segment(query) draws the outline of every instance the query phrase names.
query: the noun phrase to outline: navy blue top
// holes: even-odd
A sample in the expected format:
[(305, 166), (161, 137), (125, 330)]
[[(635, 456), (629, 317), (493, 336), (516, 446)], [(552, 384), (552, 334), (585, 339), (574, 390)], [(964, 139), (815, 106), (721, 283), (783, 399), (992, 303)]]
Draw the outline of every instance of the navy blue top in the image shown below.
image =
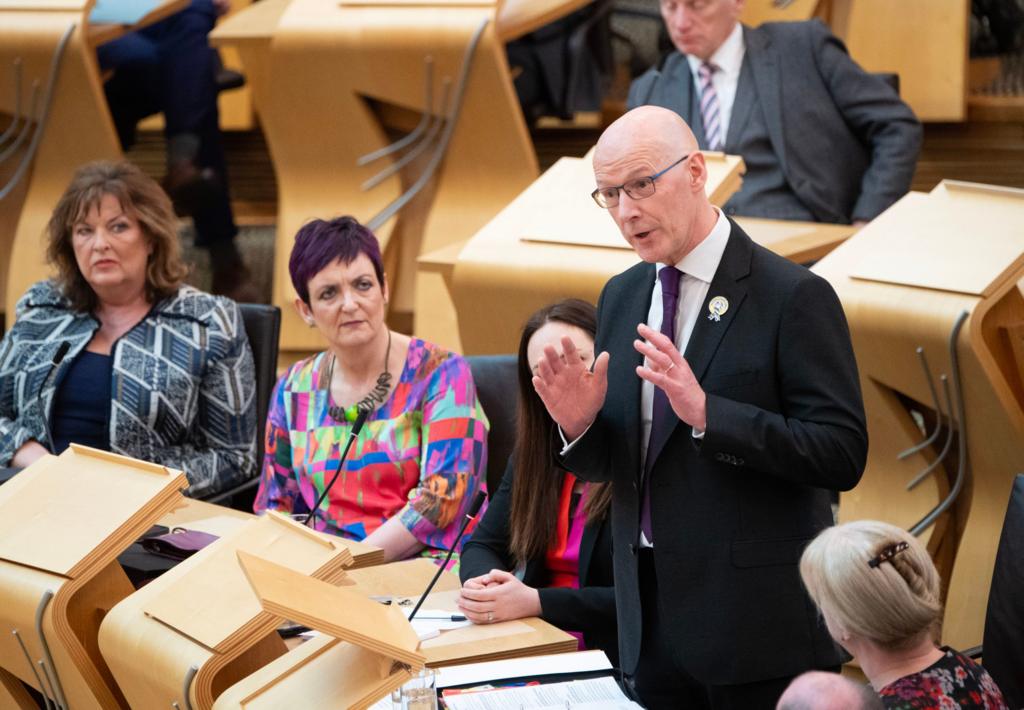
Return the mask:
[(83, 351), (72, 362), (56, 390), (51, 418), (55, 454), (60, 454), (71, 442), (110, 451), (109, 434), (109, 417), (111, 402), (112, 356)]

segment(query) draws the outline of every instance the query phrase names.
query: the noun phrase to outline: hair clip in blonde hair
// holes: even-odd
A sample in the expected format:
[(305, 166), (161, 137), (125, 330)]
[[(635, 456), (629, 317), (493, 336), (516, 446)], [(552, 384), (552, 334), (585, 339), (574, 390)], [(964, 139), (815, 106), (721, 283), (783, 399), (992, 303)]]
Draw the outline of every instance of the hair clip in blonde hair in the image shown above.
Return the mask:
[(878, 555), (868, 561), (869, 568), (876, 568), (881, 564), (890, 560), (896, 555), (908, 549), (910, 544), (905, 541), (888, 545), (881, 550)]

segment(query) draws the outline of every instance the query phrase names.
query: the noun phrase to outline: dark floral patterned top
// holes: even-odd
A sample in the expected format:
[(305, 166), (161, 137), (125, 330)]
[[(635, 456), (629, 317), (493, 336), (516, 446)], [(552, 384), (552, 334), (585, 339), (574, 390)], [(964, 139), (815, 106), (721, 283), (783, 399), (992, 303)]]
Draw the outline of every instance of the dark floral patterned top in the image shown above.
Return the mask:
[(983, 708), (987, 710), (1007, 710), (1007, 705), (1001, 692), (987, 672), (968, 658), (947, 647), (942, 647), (945, 655), (925, 670), (903, 677), (881, 689), (880, 694), (885, 708), (892, 710), (958, 710), (962, 708)]

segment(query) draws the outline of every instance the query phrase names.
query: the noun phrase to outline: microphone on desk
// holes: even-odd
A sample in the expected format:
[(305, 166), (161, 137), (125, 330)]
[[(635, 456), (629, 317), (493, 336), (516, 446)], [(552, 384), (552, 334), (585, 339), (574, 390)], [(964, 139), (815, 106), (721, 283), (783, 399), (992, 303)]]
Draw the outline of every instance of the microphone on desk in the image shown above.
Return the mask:
[(48, 416), (43, 405), (42, 398), (43, 390), (57, 368), (66, 356), (71, 347), (70, 341), (62, 341), (58, 347), (52, 358), (50, 367), (42, 381), (37, 392), (37, 399), (43, 412), (43, 422), (44, 432), (47, 439), (49, 450), (54, 453), (55, 446)]
[(453, 554), (465, 532), (468, 526), (477, 516), (487, 496), (486, 490), (479, 490), (470, 507), (466, 514), (458, 535), (452, 545), (447, 554), (443, 564), (439, 566), (438, 570), (408, 617), (408, 620), (411, 622), (438, 580), (441, 574), (446, 568)]
[(360, 409), (353, 424), (350, 432), (332, 478), (323, 491), (317, 499), (308, 516), (305, 522), (306, 525), (312, 527), (311, 523), (314, 519), (321, 504), (328, 494), (339, 475), (353, 443), (358, 437), (369, 415), (369, 410)]

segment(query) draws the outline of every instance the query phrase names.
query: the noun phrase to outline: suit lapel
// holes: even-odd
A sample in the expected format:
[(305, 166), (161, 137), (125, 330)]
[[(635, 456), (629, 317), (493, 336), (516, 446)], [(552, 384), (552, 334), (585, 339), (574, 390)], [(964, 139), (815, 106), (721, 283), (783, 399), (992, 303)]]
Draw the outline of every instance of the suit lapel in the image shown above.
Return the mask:
[[(742, 281), (750, 272), (751, 240), (731, 221), (732, 228), (723, 256), (699, 313), (684, 354), (686, 359), (698, 381), (702, 380), (719, 345), (745, 299), (747, 287)], [(650, 440), (648, 448), (648, 471), (652, 468), (667, 441), (675, 433), (676, 426), (670, 426), (658, 441)], [(717, 321), (710, 317), (709, 304), (715, 297), (724, 297), (728, 303), (728, 308)]]
[(731, 115), (727, 131), (724, 152), (732, 154), (739, 154), (738, 147), (755, 102), (756, 92), (749, 53), (744, 56), (741, 68)]
[(675, 55), (678, 59), (666, 71), (663, 80), (659, 82), (659, 94), (656, 101), (652, 102), (675, 111), (689, 124), (700, 146), (705, 144), (702, 118), (699, 107), (699, 98), (693, 75), (685, 55)]
[(744, 27), (744, 37), (746, 48), (745, 65), (749, 64), (758, 100), (763, 111), (767, 131), (775, 154), (784, 174), (786, 170), (785, 144), (783, 134), (781, 93), (782, 85), (781, 70), (776, 50), (764, 33)]
[[(699, 313), (684, 355), (698, 381), (702, 380), (719, 345), (745, 300), (747, 286), (742, 280), (750, 273), (751, 243), (749, 238), (730, 220), (732, 228), (723, 256)], [(711, 301), (719, 297), (726, 299), (729, 308), (715, 320), (708, 307)]]

